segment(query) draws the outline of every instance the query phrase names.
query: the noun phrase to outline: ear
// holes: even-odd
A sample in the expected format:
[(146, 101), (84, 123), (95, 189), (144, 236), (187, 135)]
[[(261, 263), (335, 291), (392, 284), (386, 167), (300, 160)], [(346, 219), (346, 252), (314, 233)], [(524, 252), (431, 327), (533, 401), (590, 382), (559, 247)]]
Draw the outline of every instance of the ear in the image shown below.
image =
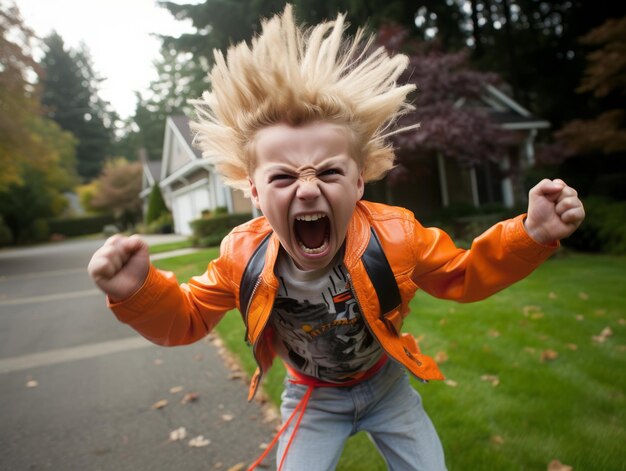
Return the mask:
[(357, 181), (357, 186), (358, 198), (359, 200), (363, 197), (364, 193), (364, 184), (363, 171), (361, 171), (359, 175), (359, 177)]
[(252, 178), (248, 176), (248, 181), (250, 189), (250, 198), (256, 209), (260, 210), (260, 204), (259, 200), (258, 191), (254, 182)]

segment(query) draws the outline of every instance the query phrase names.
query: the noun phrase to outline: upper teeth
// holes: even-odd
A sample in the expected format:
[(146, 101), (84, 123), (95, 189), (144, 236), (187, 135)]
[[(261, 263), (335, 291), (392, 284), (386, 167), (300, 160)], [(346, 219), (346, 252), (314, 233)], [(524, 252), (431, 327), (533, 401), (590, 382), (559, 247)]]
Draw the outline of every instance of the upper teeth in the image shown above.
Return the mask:
[(316, 214), (312, 214), (297, 216), (296, 218), (297, 220), (306, 221), (315, 221), (324, 217), (326, 216), (322, 213), (318, 213)]

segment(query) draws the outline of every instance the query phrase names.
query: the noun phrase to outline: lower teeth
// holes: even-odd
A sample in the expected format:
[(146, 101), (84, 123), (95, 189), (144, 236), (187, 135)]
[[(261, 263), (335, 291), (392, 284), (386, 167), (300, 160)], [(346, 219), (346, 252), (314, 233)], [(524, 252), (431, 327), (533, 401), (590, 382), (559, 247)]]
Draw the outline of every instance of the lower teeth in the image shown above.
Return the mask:
[(302, 243), (300, 242), (299, 244), (301, 248), (305, 253), (310, 254), (317, 254), (323, 252), (327, 247), (327, 241), (324, 241), (324, 242), (320, 247), (312, 249), (307, 247)]

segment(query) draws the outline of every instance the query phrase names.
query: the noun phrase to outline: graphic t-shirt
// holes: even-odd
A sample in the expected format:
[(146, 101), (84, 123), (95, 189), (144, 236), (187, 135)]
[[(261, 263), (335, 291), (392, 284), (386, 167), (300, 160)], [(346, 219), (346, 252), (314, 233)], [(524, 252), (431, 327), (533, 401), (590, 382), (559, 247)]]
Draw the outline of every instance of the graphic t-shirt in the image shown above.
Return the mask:
[(270, 320), (275, 331), (274, 346), (277, 354), (294, 368), (304, 374), (329, 382), (341, 383), (356, 378), (373, 366), (380, 358), (383, 351), (366, 326), (350, 285), (346, 270), (339, 255), (329, 270), (303, 271), (298, 269), (289, 256), (282, 251), (275, 267), (280, 285)]

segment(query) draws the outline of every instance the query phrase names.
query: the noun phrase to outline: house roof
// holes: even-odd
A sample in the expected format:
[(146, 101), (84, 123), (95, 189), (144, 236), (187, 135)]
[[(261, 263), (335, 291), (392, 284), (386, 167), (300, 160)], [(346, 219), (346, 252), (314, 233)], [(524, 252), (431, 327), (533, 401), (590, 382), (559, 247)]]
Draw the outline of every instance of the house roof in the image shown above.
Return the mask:
[(144, 171), (148, 171), (149, 173), (152, 177), (155, 182), (159, 182), (161, 173), (161, 167), (162, 161), (160, 160), (158, 161), (149, 161), (145, 164), (144, 165)]
[(198, 159), (202, 157), (201, 153), (193, 144), (193, 136), (189, 124), (190, 121), (189, 118), (183, 115), (177, 115), (169, 117), (174, 125), (178, 130), (182, 136), (185, 140), (188, 146), (194, 153)]
[(533, 114), (513, 99), (495, 86), (488, 84), (485, 88), (486, 93), (483, 97), (483, 101), (489, 106), (489, 114), (494, 121), (500, 125), (503, 129), (514, 130), (529, 130), (546, 128), (550, 127), (550, 123)]
[(524, 116), (511, 111), (492, 110), (488, 113), (492, 119), (502, 127), (506, 129), (535, 129), (546, 128), (550, 126), (550, 123), (536, 116), (532, 115)]

